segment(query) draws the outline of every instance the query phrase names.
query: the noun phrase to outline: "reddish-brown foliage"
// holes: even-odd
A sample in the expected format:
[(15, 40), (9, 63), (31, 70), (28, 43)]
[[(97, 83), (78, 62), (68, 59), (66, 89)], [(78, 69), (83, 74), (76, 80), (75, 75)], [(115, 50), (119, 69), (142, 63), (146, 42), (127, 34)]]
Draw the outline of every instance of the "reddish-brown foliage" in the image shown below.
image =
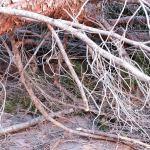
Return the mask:
[[(75, 18), (78, 14), (82, 6), (86, 0), (62, 0), (37, 0), (18, 0), (13, 2), (8, 0), (4, 0), (6, 1), (3, 3), (1, 1), (0, 3), (2, 3), (2, 6), (7, 7), (20, 9), (27, 10), (34, 12), (43, 14), (54, 18), (58, 18), (70, 20), (73, 19), (69, 16), (71, 16)], [(99, 18), (101, 9), (101, 5), (100, 2), (101, 1), (93, 0), (85, 6), (78, 18), (78, 20), (87, 24), (91, 23), (90, 22), (87, 18), (89, 17), (94, 19), (94, 20)], [(15, 28), (16, 27), (23, 25), (25, 23), (25, 19), (23, 18), (1, 14), (0, 17), (0, 34), (7, 32)]]

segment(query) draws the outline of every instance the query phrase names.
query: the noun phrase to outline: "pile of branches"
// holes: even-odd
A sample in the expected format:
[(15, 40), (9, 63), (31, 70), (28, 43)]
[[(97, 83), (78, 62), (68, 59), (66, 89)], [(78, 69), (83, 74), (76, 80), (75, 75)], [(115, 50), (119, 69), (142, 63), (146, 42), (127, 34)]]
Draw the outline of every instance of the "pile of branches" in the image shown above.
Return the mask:
[[(143, 141), (148, 142), (150, 141), (148, 124), (150, 120), (149, 115), (150, 79), (149, 58), (150, 49), (149, 44), (150, 24), (149, 20), (150, 6), (149, 2), (145, 0), (129, 0), (107, 1), (85, 0), (81, 1), (75, 0), (65, 1), (67, 0), (57, 1), (50, 0), (36, 1), (32, 1), (19, 0), (21, 1), (1, 2), (0, 13), (0, 32), (1, 36), (0, 67), (1, 78), (0, 82), (1, 86), (1, 96), (2, 102), (1, 115), (4, 111), (7, 94), (7, 90), (8, 81), (21, 83), (27, 92), (32, 102), (38, 110), (44, 117), (34, 120), (29, 123), (18, 125), (2, 130), (1, 134), (13, 132), (31, 125), (35, 124), (40, 121), (45, 119), (64, 129), (71, 133), (98, 139), (113, 139), (117, 141), (118, 136), (99, 133), (83, 129), (74, 130), (67, 127), (54, 119), (56, 110), (71, 108), (88, 112), (93, 112), (96, 116), (93, 121), (94, 125), (101, 115), (109, 116), (110, 124), (115, 120), (114, 126), (110, 125), (112, 130), (117, 126), (120, 132), (125, 129), (128, 133), (140, 133)], [(143, 147), (150, 148), (150, 145), (131, 139), (119, 136), (120, 140), (131, 145), (138, 145)], [(49, 105), (55, 105), (56, 109), (50, 109)], [(72, 109), (67, 111), (69, 113), (73, 111)], [(62, 98), (65, 94), (65, 100)], [(114, 133), (117, 134), (118, 130)]]

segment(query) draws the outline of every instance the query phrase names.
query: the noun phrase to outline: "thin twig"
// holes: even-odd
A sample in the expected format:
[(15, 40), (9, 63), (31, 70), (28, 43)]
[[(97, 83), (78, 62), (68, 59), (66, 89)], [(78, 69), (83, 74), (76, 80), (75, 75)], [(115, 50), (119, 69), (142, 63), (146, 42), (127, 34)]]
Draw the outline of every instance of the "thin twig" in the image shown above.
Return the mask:
[(76, 73), (73, 67), (72, 66), (72, 65), (63, 46), (63, 43), (62, 45), (61, 41), (58, 36), (54, 29), (49, 25), (48, 26), (48, 27), (51, 31), (58, 45), (63, 57), (64, 57), (64, 61), (65, 61), (70, 71), (73, 78), (76, 82), (82, 97), (84, 104), (85, 102), (85, 107), (86, 105), (85, 111), (89, 111), (89, 107), (87, 98), (85, 92), (83, 88), (83, 86)]
[[(83, 41), (90, 47), (91, 47), (93, 51), (95, 51), (100, 54), (100, 55), (104, 57), (112, 62), (112, 64), (116, 64), (125, 68), (126, 69), (135, 76), (142, 81), (148, 82), (149, 84), (150, 80), (150, 77), (144, 73), (142, 72), (134, 66), (130, 64), (130, 63), (118, 57), (117, 57), (106, 51), (100, 47), (86, 35), (78, 30), (72, 27), (65, 24), (59, 20), (51, 18), (48, 17), (43, 15), (28, 11), (22, 10), (13, 9), (9, 8), (0, 7), (0, 12), (2, 13), (14, 15), (25, 17), (38, 20), (42, 22), (56, 26), (60, 28), (69, 32)], [(134, 45), (136, 45), (142, 48), (147, 49), (149, 52), (150, 50), (150, 48), (147, 46), (139, 42), (134, 41), (127, 39), (126, 39), (129, 43), (129, 41)], [(100, 31), (95, 29), (93, 30), (98, 32), (97, 33)], [(125, 39), (121, 37), (121, 39), (125, 41)], [(108, 36), (110, 34), (109, 32)], [(105, 32), (107, 31), (102, 31)], [(114, 33), (113, 34), (114, 36)]]

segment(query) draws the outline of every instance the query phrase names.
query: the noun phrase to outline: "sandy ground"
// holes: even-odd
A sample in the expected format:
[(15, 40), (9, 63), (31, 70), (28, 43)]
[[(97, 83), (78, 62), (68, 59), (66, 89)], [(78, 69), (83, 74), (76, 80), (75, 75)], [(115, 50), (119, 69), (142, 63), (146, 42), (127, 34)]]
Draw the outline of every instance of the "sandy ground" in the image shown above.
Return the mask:
[[(120, 143), (112, 143), (108, 141), (92, 140), (94, 139), (80, 137), (78, 136), (74, 136), (66, 132), (49, 122), (45, 122), (16, 133), (1, 137), (0, 142), (0, 150), (130, 150), (132, 149), (127, 146), (123, 145)], [(92, 124), (90, 123), (92, 123), (89, 116), (85, 117), (87, 118), (76, 116), (72, 117), (69, 117), (69, 119), (63, 118), (61, 118), (58, 120), (67, 126), (75, 129), (77, 127), (90, 128)], [(7, 114), (3, 119), (1, 124), (4, 127), (17, 123), (24, 122), (32, 118), (31, 116), (27, 115), (26, 116), (22, 115), (12, 116)]]

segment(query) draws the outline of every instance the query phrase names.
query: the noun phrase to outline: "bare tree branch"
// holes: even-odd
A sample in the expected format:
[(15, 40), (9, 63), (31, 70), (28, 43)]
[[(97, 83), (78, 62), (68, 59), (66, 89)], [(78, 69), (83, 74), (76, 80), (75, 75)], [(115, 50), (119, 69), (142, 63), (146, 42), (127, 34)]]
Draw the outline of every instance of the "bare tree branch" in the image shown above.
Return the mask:
[[(19, 10), (15, 9), (5, 8), (1, 7), (0, 10), (1, 13), (9, 14), (14, 15), (25, 17), (33, 19), (50, 24), (54, 26), (56, 26), (73, 34), (77, 37), (83, 41), (93, 49), (93, 51), (95, 51), (99, 53), (102, 56), (111, 61), (112, 64), (116, 64), (125, 68), (126, 69), (138, 78), (143, 81), (150, 82), (150, 77), (142, 72), (132, 65), (126, 61), (118, 57), (117, 57), (106, 51), (100, 47), (94, 42), (84, 34), (71, 26), (69, 26), (63, 23), (59, 20), (53, 19), (42, 15), (27, 11)], [(130, 40), (125, 38), (124, 40), (122, 37), (122, 40), (130, 42), (132, 42), (133, 45), (138, 45), (140, 48), (141, 46), (148, 50), (150, 49), (150, 48), (145, 45), (144, 45), (141, 43), (133, 41)], [(93, 29), (96, 30), (98, 32), (99, 30), (97, 29)], [(103, 32), (105, 32), (104, 30)]]

